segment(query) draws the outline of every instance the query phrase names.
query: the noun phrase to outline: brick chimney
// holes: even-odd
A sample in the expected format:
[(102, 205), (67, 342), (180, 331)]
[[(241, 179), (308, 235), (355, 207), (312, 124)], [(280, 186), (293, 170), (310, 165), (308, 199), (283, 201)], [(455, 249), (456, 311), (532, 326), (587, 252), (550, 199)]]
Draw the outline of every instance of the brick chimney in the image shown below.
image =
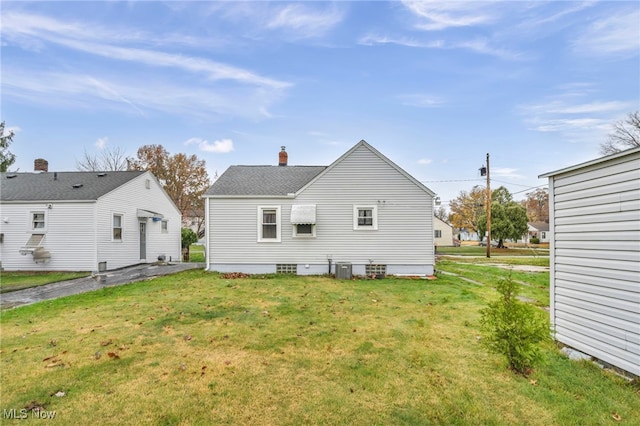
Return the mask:
[(282, 145), (281, 150), (279, 153), (279, 166), (287, 166), (288, 160), (288, 155), (286, 151), (286, 147)]
[(44, 159), (40, 158), (34, 160), (34, 171), (37, 172), (48, 172), (48, 161)]

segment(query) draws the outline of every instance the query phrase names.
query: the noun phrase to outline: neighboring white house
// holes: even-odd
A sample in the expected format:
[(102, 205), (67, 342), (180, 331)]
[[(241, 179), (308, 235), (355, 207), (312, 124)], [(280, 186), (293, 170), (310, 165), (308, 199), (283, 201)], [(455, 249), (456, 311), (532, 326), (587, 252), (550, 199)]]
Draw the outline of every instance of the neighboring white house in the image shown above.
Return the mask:
[(232, 166), (222, 174), (205, 195), (208, 269), (222, 272), (324, 274), (335, 271), (336, 262), (351, 263), (353, 275), (386, 274), (431, 275), (434, 269), (433, 192), (363, 140), (329, 166), (289, 166), (283, 146), (278, 166)]
[(434, 216), (434, 243), (436, 247), (453, 246), (454, 235), (453, 232), (453, 226), (439, 218)]
[(525, 243), (529, 243), (531, 238), (538, 238), (540, 243), (547, 243), (550, 241), (549, 236), (549, 223), (545, 222), (528, 222), (528, 231), (525, 237), (526, 238)]
[(114, 269), (130, 265), (157, 261), (159, 256), (165, 256), (167, 260), (180, 261), (181, 245), (181, 213), (150, 172), (135, 171), (103, 172), (72, 172), (2, 173), (0, 197), (0, 260), (5, 270), (78, 271), (92, 271), (100, 269)]
[(550, 302), (551, 317), (556, 339), (560, 342), (640, 377), (640, 147), (542, 175), (549, 178), (550, 224), (551, 239), (550, 246), (551, 265)]

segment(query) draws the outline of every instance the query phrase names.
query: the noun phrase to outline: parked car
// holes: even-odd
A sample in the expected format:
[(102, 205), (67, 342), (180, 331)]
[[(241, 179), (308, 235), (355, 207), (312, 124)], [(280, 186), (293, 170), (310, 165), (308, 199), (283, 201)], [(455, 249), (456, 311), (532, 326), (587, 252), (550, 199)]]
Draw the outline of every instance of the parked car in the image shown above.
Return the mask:
[[(492, 240), (491, 243), (491, 247), (496, 248), (498, 247), (498, 241)], [(486, 247), (487, 243), (486, 240), (484, 240), (479, 243), (480, 246)]]

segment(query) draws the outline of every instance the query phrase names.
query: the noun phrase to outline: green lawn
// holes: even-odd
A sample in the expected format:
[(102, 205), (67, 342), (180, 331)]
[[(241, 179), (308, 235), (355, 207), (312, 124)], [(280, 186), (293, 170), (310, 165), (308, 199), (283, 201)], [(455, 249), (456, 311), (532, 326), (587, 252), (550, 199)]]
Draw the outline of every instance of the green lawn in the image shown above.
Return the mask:
[(39, 286), (51, 283), (79, 278), (89, 276), (90, 272), (12, 272), (2, 271), (0, 274), (0, 293), (19, 290), (26, 288)]
[(589, 363), (568, 361), (552, 344), (544, 348), (545, 363), (526, 378), (507, 371), (503, 358), (485, 352), (478, 340), (479, 310), (497, 296), (491, 286), (472, 285), (455, 276), (439, 275), (435, 281), (387, 278), (383, 280), (341, 281), (326, 277), (267, 276), (233, 280), (199, 270), (36, 304), (2, 312), (0, 352), (2, 383), (2, 410), (19, 409), (36, 404), (56, 413), (56, 420), (63, 424), (219, 424), (292, 425), (309, 424), (382, 425), (392, 424), (495, 425), (633, 424), (640, 416), (640, 394), (624, 380)]
[(203, 245), (191, 245), (189, 249), (190, 262), (196, 262), (200, 263), (205, 262), (205, 249)]
[[(507, 257), (530, 256), (549, 256), (549, 249), (528, 247), (530, 248), (504, 248), (500, 249), (491, 247), (491, 256), (496, 257), (509, 256)], [(470, 246), (453, 247), (447, 247), (439, 246), (436, 248), (437, 254), (442, 255), (471, 256), (486, 256), (486, 247), (476, 246)]]

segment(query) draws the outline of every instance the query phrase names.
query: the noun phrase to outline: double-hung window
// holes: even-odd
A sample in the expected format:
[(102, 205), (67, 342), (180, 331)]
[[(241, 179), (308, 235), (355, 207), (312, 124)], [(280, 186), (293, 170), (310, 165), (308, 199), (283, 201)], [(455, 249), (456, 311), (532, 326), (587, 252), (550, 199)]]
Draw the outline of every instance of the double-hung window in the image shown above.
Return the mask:
[(112, 231), (112, 240), (115, 241), (122, 241), (122, 233), (123, 215), (119, 214), (113, 214)]
[(35, 232), (44, 232), (46, 228), (46, 224), (45, 213), (44, 211), (35, 211), (30, 213), (31, 221), (31, 230)]
[(281, 242), (281, 221), (280, 206), (260, 206), (258, 209), (258, 242)]
[(354, 230), (378, 230), (377, 206), (354, 206), (354, 210), (353, 215), (354, 215), (353, 226)]
[(442, 231), (440, 230), (435, 230), (434, 233), (434, 237), (437, 238), (442, 238)]

